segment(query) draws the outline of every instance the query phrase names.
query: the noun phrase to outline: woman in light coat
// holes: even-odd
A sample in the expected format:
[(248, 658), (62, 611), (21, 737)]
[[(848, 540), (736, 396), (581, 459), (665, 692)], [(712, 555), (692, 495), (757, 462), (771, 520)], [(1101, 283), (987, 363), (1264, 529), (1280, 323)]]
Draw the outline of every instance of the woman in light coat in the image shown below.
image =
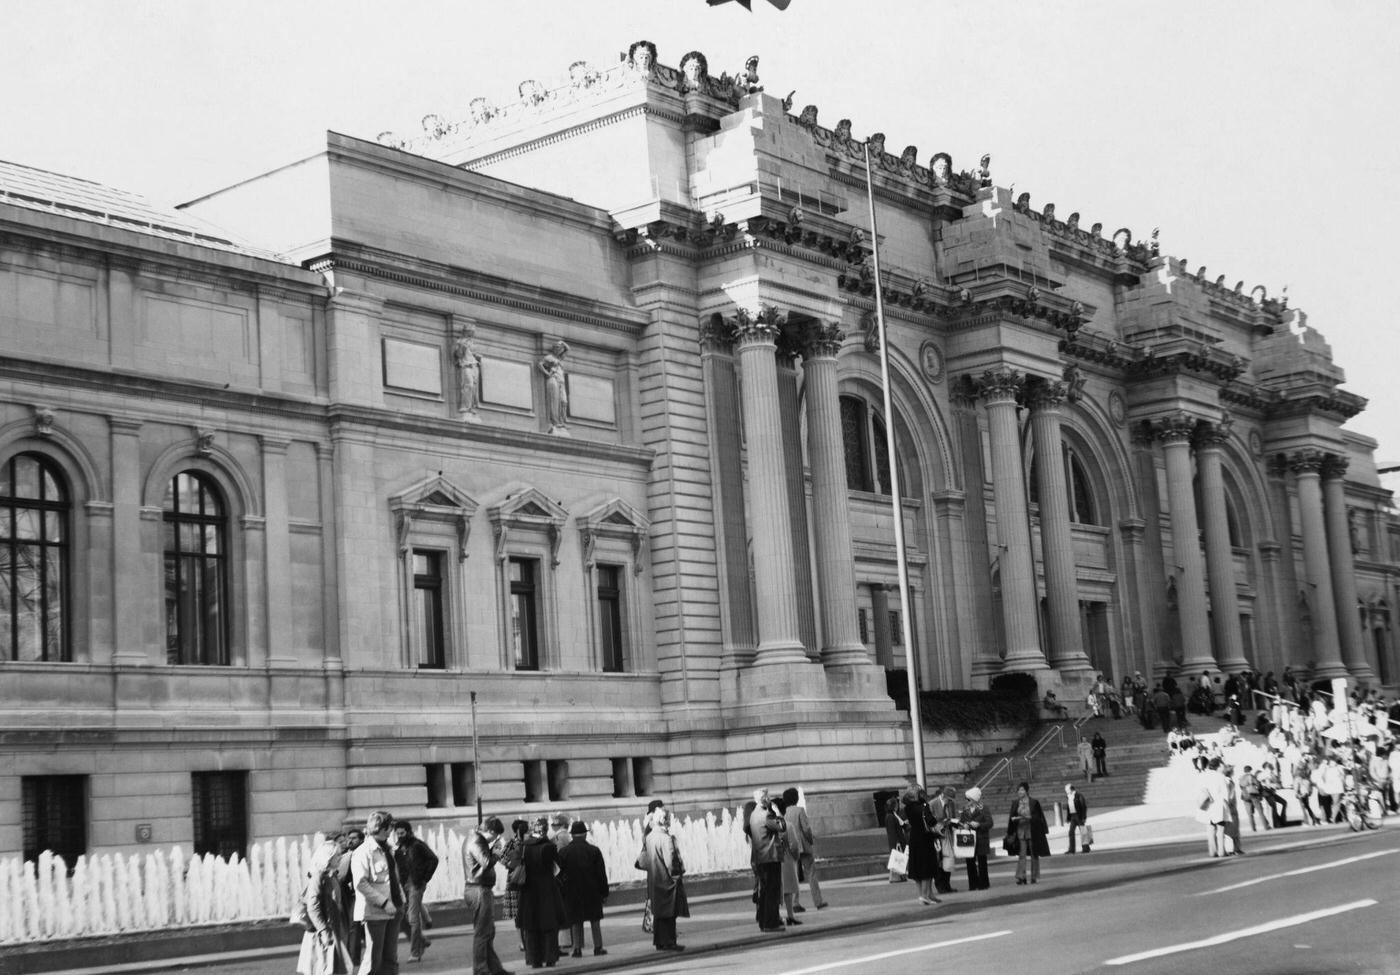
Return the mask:
[(685, 868), (677, 843), (671, 832), (670, 812), (661, 807), (654, 813), (638, 865), (647, 872), (647, 891), (653, 917), (653, 942), (656, 949), (662, 951), (680, 951), (685, 947), (677, 943), (677, 918), (690, 916), (683, 881)]
[(342, 851), (337, 839), (328, 839), (314, 851), (303, 896), (307, 917), (314, 929), (304, 932), (296, 969), (299, 975), (331, 975), (348, 972), (348, 953), (346, 948), (344, 918), (340, 900), (340, 885), (335, 863)]

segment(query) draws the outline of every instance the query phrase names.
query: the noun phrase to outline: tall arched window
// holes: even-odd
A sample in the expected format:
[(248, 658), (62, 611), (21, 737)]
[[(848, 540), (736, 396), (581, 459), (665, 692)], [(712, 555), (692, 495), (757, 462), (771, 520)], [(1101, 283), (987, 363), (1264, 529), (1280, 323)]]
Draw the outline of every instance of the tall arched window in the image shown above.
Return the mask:
[(70, 659), (68, 612), (69, 540), (70, 500), (61, 474), (53, 462), (39, 454), (21, 453), (0, 464), (0, 642), (0, 658), (29, 661), (64, 661)]
[(226, 591), (227, 516), (218, 490), (206, 476), (194, 471), (183, 471), (170, 481), (163, 502), (164, 562), (167, 662), (173, 664), (204, 664), (219, 665), (228, 664), (228, 621)]
[[(1087, 471), (1072, 448), (1064, 446), (1062, 450), (1063, 469), (1067, 487), (1068, 512), (1072, 523), (1091, 525), (1101, 525), (1091, 482)], [(1033, 455), (1028, 480), (1028, 494), (1030, 503), (1040, 505), (1038, 468), (1039, 462), (1039, 452)]]
[(841, 396), (840, 401), (841, 419), (848, 490), (890, 494), (890, 470), (887, 433), (883, 418), (862, 399), (855, 396)]

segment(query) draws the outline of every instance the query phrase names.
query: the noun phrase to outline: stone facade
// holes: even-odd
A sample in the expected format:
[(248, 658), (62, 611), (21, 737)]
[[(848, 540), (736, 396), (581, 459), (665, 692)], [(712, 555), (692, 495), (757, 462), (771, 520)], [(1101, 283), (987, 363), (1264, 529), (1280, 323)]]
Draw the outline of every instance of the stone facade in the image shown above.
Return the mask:
[[(1342, 426), (1363, 407), (1304, 314), (1263, 293), (1212, 281), (1124, 229), (1109, 237), (997, 186), (987, 161), (958, 172), (946, 155), (893, 154), (777, 100), (688, 56), (684, 72), (645, 58), (602, 72), (577, 64), (562, 89), (523, 84), (521, 102), (431, 124), (417, 140), (328, 137), (325, 152), (160, 214), (113, 190), (11, 166), (0, 180), (0, 465), (48, 475), (57, 494), (0, 481), (12, 509), (53, 515), (51, 599), (11, 596), (0, 651), (0, 852), (19, 850), (35, 781), (82, 776), (89, 849), (194, 840), (205, 799), (192, 798), (191, 775), (226, 774), (246, 799), (247, 839), (310, 831), (381, 806), (421, 819), (468, 819), (476, 803), (507, 816), (535, 803), (605, 816), (632, 814), (654, 793), (688, 809), (734, 802), (757, 784), (803, 783), (828, 827), (868, 818), (870, 793), (911, 773), (908, 729), (886, 692), (887, 674), (916, 662), (924, 688), (984, 687), (999, 673), (1025, 670), (1072, 701), (1096, 674), (1300, 669), (1394, 687), (1400, 667), (1389, 609), (1400, 596), (1400, 532), (1365, 440)], [(873, 258), (864, 194), (866, 146), (872, 151), (893, 417), (882, 404)], [(885, 424), (893, 423), (913, 618), (900, 618)], [(930, 742), (930, 773), (956, 774), (978, 758), (977, 742)], [(12, 534), (6, 557), (34, 547)]]

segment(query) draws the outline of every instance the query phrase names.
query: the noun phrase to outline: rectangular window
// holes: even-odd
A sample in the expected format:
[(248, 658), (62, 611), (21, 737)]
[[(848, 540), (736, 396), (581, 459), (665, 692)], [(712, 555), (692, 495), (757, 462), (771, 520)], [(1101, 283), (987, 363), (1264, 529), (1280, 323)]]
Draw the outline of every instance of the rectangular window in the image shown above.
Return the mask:
[(597, 565), (597, 596), (600, 645), (603, 671), (607, 673), (619, 673), (624, 671), (624, 632), (622, 623), (621, 588), (622, 573), (619, 566), (612, 565)]
[(889, 622), (892, 646), (902, 646), (903, 640), (903, 630), (900, 612), (892, 609), (889, 613)]
[(522, 558), (511, 558), (509, 562), (511, 619), (510, 623), (515, 669), (527, 671), (539, 671), (538, 608), (538, 560)]
[(447, 795), (448, 779), (446, 766), (441, 763), (433, 763), (424, 765), (427, 797), (426, 804), (427, 808), (444, 808), (447, 803)]
[(477, 794), (474, 763), (465, 762), (455, 762), (450, 764), (450, 774), (452, 791), (453, 805), (457, 807), (469, 807), (475, 803)]
[(858, 608), (858, 624), (860, 641), (864, 644), (868, 644), (872, 642), (870, 634), (870, 629), (868, 611), (865, 607)]
[(626, 798), (634, 795), (631, 774), (631, 765), (628, 758), (612, 758), (613, 798)]
[(248, 839), (247, 796), (247, 773), (240, 771), (228, 772), (192, 772), (193, 843), (196, 856), (212, 853), (221, 858), (227, 858), (235, 854), (245, 857)]
[(653, 791), (653, 780), (652, 759), (647, 757), (632, 758), (633, 772), (633, 783), (636, 796), (644, 796), (651, 795)]
[(546, 765), (547, 773), (548, 797), (551, 802), (560, 802), (568, 799), (570, 786), (569, 779), (569, 764), (567, 760), (547, 760)]
[(413, 570), (413, 637), (416, 644), (417, 667), (427, 669), (441, 669), (445, 667), (444, 626), (444, 593), (441, 552), (414, 549), (412, 554)]
[(33, 861), (46, 850), (60, 856), (71, 869), (77, 858), (87, 853), (87, 777), (82, 775), (22, 776), (22, 856), (24, 861)]
[(528, 803), (543, 802), (546, 791), (544, 762), (538, 760), (528, 760), (523, 763), (524, 801)]

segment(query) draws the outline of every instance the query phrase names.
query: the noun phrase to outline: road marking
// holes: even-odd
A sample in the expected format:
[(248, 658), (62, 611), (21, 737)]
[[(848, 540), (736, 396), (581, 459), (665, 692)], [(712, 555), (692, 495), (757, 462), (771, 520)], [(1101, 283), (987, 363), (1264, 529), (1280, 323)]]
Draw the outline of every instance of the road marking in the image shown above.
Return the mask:
[(1301, 924), (1362, 908), (1374, 906), (1379, 902), (1373, 899), (1366, 899), (1334, 907), (1285, 918), (1233, 932), (1227, 933), (1203, 940), (1170, 946), (1108, 960), (1103, 964), (1118, 966), (1186, 951), (1215, 946)]
[(994, 932), (893, 951), (784, 972), (778, 975), (810, 975), (835, 969), (865, 964), (914, 953), (934, 950), (1004, 936), (1014, 932), (1008, 930)]
[(1331, 862), (1244, 881), (1231, 885), (1199, 893), (1194, 896), (1203, 896), (1231, 891), (1274, 880), (1306, 874), (1311, 872), (1343, 866), (1382, 856), (1400, 853), (1400, 848), (1379, 851)]

